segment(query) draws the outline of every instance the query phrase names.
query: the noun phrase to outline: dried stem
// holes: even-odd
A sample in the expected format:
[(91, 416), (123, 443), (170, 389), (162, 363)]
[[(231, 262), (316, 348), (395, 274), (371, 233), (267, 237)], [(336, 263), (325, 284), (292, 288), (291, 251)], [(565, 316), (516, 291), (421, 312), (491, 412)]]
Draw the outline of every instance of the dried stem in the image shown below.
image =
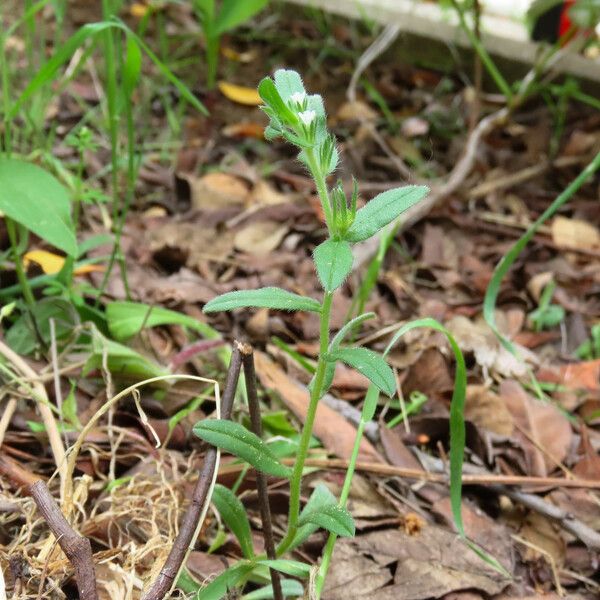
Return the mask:
[[(245, 343), (241, 348), (251, 424), (251, 428), (254, 434), (260, 438), (262, 434), (260, 407), (257, 394), (255, 368), (252, 348)], [(258, 495), (266, 554), (269, 559), (276, 559), (276, 552), (271, 517), (266, 474), (257, 470), (256, 474)], [(283, 595), (279, 573), (274, 569), (270, 569), (274, 600), (283, 600)]]
[[(177, 536), (163, 567), (155, 580), (142, 597), (142, 600), (162, 600), (173, 588), (196, 538), (203, 511), (209, 499), (209, 494), (215, 474), (218, 452), (216, 448), (212, 447), (206, 451), (202, 470), (192, 495), (191, 502), (184, 516)], [(234, 345), (221, 404), (221, 418), (230, 419), (241, 367), (241, 359), (240, 345), (236, 341)]]

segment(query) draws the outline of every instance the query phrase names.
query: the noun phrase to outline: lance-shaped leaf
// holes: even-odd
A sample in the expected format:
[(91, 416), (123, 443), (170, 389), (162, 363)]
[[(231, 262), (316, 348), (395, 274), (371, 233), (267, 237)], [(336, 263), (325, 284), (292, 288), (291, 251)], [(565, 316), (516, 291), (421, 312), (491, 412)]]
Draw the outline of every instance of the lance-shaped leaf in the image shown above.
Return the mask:
[(290, 478), (292, 470), (288, 467), (282, 465), (267, 445), (258, 437), (240, 424), (226, 420), (205, 420), (196, 424), (193, 429), (194, 434), (205, 441), (243, 459), (258, 470), (271, 475), (284, 478)]
[(375, 235), (378, 231), (398, 217), (402, 213), (422, 199), (430, 190), (425, 186), (406, 186), (389, 190), (378, 195), (357, 212), (353, 223), (346, 234), (345, 239), (351, 242), (357, 242), (365, 240)]
[(355, 532), (355, 527), (353, 519), (349, 512), (345, 509), (337, 505), (326, 505), (317, 509), (310, 511), (304, 511), (301, 515), (298, 522), (299, 526), (309, 523), (315, 524), (339, 536), (350, 537), (354, 536)]
[(373, 384), (390, 397), (394, 395), (396, 387), (394, 375), (392, 370), (381, 355), (366, 348), (339, 348), (329, 355), (331, 360), (339, 360), (354, 368), (367, 377)]
[[(337, 501), (335, 497), (331, 492), (324, 484), (320, 483), (315, 487), (300, 516), (316, 511), (321, 508), (328, 505), (336, 505)], [(318, 525), (311, 522), (305, 522), (307, 523), (299, 527), (292, 543), (290, 546), (290, 551), (298, 547), (317, 530)]]
[(369, 312), (358, 316), (354, 318), (347, 323), (342, 327), (331, 341), (329, 351), (333, 352), (339, 348), (339, 346), (348, 334), (355, 328), (362, 324), (363, 322), (376, 316), (374, 312)]
[(240, 561), (227, 569), (204, 587), (198, 591), (194, 597), (198, 600), (221, 600), (227, 597), (228, 593), (247, 575), (253, 570), (254, 564), (247, 561)]
[(311, 298), (289, 292), (280, 288), (272, 287), (269, 287), (256, 290), (245, 290), (230, 292), (226, 293), (211, 300), (203, 308), (204, 313), (223, 311), (249, 307), (266, 308), (289, 311), (302, 311), (319, 312), (321, 308), (319, 302)]
[(275, 86), (284, 101), (288, 102), (293, 95), (306, 93), (301, 77), (296, 71), (281, 69), (275, 72), (274, 77)]
[(212, 500), (223, 520), (239, 541), (242, 552), (246, 558), (251, 559), (254, 557), (254, 552), (250, 525), (245, 508), (242, 503), (234, 493), (229, 489), (217, 483), (213, 491)]
[(349, 244), (345, 241), (337, 241), (329, 239), (324, 242), (315, 248), (314, 253), (314, 260), (319, 279), (323, 287), (327, 292), (331, 292), (338, 288), (345, 280), (352, 268), (353, 260), (353, 255)]
[(301, 578), (306, 578), (310, 575), (311, 565), (309, 564), (294, 560), (284, 559), (274, 559), (272, 560), (265, 559), (258, 561), (258, 563), (288, 575)]

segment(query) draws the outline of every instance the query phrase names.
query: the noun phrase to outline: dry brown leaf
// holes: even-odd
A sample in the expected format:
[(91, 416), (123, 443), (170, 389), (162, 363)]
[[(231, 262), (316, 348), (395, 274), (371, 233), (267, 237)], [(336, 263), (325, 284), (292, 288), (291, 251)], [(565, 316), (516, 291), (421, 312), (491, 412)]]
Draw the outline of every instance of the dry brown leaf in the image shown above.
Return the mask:
[(536, 561), (541, 558), (548, 560), (548, 556), (552, 557), (555, 565), (559, 568), (563, 565), (565, 556), (566, 545), (557, 528), (549, 519), (536, 512), (530, 512), (520, 530), (520, 535), (533, 546), (525, 546), (522, 552), (524, 560), (529, 561)]
[[(304, 422), (309, 402), (309, 394), (308, 389), (292, 379), (274, 362), (262, 352), (256, 352), (255, 355), (257, 376), (265, 389), (276, 392), (286, 405), (300, 421)], [(350, 458), (356, 434), (356, 429), (338, 413), (321, 402), (318, 406), (314, 428), (314, 435), (320, 439), (326, 449), (342, 458)], [(383, 458), (367, 440), (362, 438), (359, 460), (385, 462)]]
[(512, 416), (517, 430), (514, 435), (519, 441), (525, 453), (528, 470), (528, 475), (544, 477), (553, 470), (564, 460), (571, 445), (573, 435), (571, 425), (565, 416), (554, 406), (540, 401), (528, 395), (517, 381), (505, 380), (500, 384), (500, 394)]
[(346, 102), (340, 107), (335, 117), (337, 121), (373, 121), (378, 118), (378, 114), (364, 102), (358, 101)]
[(202, 177), (198, 178), (194, 176), (182, 174), (180, 176), (188, 181), (191, 190), (192, 206), (197, 209), (214, 209), (225, 206), (234, 205), (242, 205), (246, 203), (249, 194), (248, 189), (244, 182), (237, 177), (225, 173), (216, 172), (207, 174)]
[(588, 249), (595, 249), (600, 247), (600, 230), (593, 224), (589, 222), (577, 219), (572, 219), (561, 216), (556, 216), (553, 221), (551, 228), (553, 241), (558, 246), (562, 248)]
[(514, 427), (513, 419), (503, 399), (497, 394), (484, 385), (467, 385), (467, 391), (465, 409), (465, 418), (480, 427), (503, 436), (509, 436), (513, 433)]
[(553, 367), (551, 366), (541, 368), (536, 375), (540, 381), (555, 383), (566, 387), (570, 389), (576, 389), (600, 390), (600, 359), (586, 361)]
[(252, 190), (248, 199), (248, 203), (253, 206), (273, 205), (286, 203), (290, 201), (290, 196), (279, 192), (271, 185), (267, 181), (260, 179), (255, 185)]
[(234, 243), (236, 249), (246, 253), (258, 256), (263, 256), (267, 255), (278, 247), (284, 237), (288, 233), (289, 229), (288, 224), (282, 224), (271, 221), (256, 221), (250, 223), (235, 234)]

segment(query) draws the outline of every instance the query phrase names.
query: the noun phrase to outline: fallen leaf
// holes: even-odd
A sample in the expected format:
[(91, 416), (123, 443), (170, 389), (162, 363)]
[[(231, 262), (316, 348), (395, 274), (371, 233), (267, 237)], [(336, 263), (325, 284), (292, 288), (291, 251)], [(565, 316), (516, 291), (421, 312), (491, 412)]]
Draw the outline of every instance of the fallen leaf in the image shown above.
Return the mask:
[[(56, 274), (62, 269), (65, 263), (65, 258), (61, 256), (45, 250), (33, 250), (24, 254), (23, 258), (25, 266), (33, 262), (39, 265), (45, 274)], [(105, 265), (100, 265), (89, 264), (87, 265), (82, 265), (74, 269), (73, 275), (81, 275), (94, 272), (105, 272)]]
[[(356, 599), (387, 600), (424, 600), (430, 598), (438, 598), (453, 591), (466, 590), (479, 590), (491, 595), (498, 593), (510, 582), (488, 566), (453, 533), (436, 525), (428, 524), (418, 534), (410, 535), (399, 529), (390, 529), (368, 533), (364, 535), (338, 541), (323, 592), (323, 600), (352, 600)], [(390, 574), (395, 569), (393, 584), (387, 585), (391, 579)]]
[(513, 419), (503, 399), (497, 394), (484, 385), (468, 385), (465, 406), (465, 418), (476, 425), (494, 433), (504, 436), (509, 436), (513, 433), (514, 427)]
[(248, 199), (249, 204), (254, 206), (264, 206), (281, 204), (286, 203), (290, 200), (290, 195), (286, 195), (279, 192), (271, 185), (267, 181), (260, 179), (253, 188)]
[(235, 234), (234, 243), (236, 249), (257, 256), (266, 256), (277, 248), (289, 230), (288, 224), (281, 224), (270, 221), (257, 221), (250, 223)]
[(242, 205), (246, 203), (249, 193), (248, 189), (244, 182), (239, 178), (229, 174), (220, 172), (213, 172), (205, 175), (199, 178), (192, 176), (183, 174), (179, 176), (190, 184), (192, 204), (193, 208), (200, 209), (205, 208), (210, 209), (214, 209), (225, 206), (236, 205)]
[(239, 104), (250, 106), (257, 106), (262, 104), (263, 102), (256, 88), (252, 88), (233, 84), (223, 81), (218, 82), (218, 88), (224, 96), (230, 100)]
[(588, 249), (594, 249), (600, 247), (600, 230), (592, 223), (578, 219), (572, 219), (561, 216), (554, 217), (551, 227), (553, 242), (561, 248)]
[(553, 367), (551, 366), (540, 368), (536, 374), (537, 378), (541, 381), (553, 383), (567, 387), (571, 389), (586, 389), (595, 391), (600, 389), (600, 359), (586, 361)]
[(138, 19), (143, 18), (147, 13), (150, 7), (142, 3), (138, 2), (134, 2), (129, 9), (130, 15)]
[(519, 532), (522, 537), (533, 545), (531, 546), (521, 546), (524, 560), (530, 562), (539, 560), (541, 558), (548, 561), (548, 556), (550, 556), (558, 568), (563, 567), (566, 549), (566, 544), (555, 525), (546, 517), (536, 512), (531, 511), (528, 514)]
[(352, 102), (345, 102), (339, 109), (336, 115), (336, 120), (341, 121), (373, 121), (378, 118), (378, 114), (364, 102), (358, 101)]
[(529, 475), (544, 477), (554, 470), (565, 458), (570, 447), (573, 435), (571, 425), (565, 416), (554, 405), (543, 402), (532, 397), (526, 393), (518, 382), (511, 380), (504, 380), (500, 385), (499, 393), (511, 414), (515, 424), (516, 430), (513, 435), (519, 442), (524, 451)]
[(222, 129), (222, 133), (227, 137), (264, 139), (264, 126), (258, 123), (250, 122), (243, 122), (241, 123), (237, 123), (226, 126)]
[[(255, 352), (256, 372), (259, 379), (264, 388), (275, 392), (299, 420), (304, 422), (309, 402), (309, 394), (308, 389), (289, 377), (282, 369), (265, 354), (261, 352)], [(357, 430), (343, 417), (322, 402), (318, 404), (314, 428), (314, 435), (320, 439), (326, 449), (342, 458), (350, 458)], [(360, 448), (359, 460), (385, 462), (383, 458), (367, 440), (363, 437)]]
[(593, 447), (590, 441), (588, 428), (583, 424), (580, 429), (581, 433), (581, 437), (580, 448), (583, 453), (582, 457), (573, 468), (573, 473), (579, 478), (591, 480), (600, 480), (600, 456)]

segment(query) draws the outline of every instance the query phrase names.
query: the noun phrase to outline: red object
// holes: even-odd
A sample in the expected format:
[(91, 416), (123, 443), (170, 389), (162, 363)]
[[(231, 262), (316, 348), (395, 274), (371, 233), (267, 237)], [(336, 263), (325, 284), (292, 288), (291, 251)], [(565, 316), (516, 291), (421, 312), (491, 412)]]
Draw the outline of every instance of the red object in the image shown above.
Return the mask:
[(559, 33), (559, 39), (561, 39), (573, 28), (573, 24), (569, 16), (569, 11), (571, 7), (575, 4), (575, 0), (565, 0), (561, 13), (560, 18), (558, 35)]

